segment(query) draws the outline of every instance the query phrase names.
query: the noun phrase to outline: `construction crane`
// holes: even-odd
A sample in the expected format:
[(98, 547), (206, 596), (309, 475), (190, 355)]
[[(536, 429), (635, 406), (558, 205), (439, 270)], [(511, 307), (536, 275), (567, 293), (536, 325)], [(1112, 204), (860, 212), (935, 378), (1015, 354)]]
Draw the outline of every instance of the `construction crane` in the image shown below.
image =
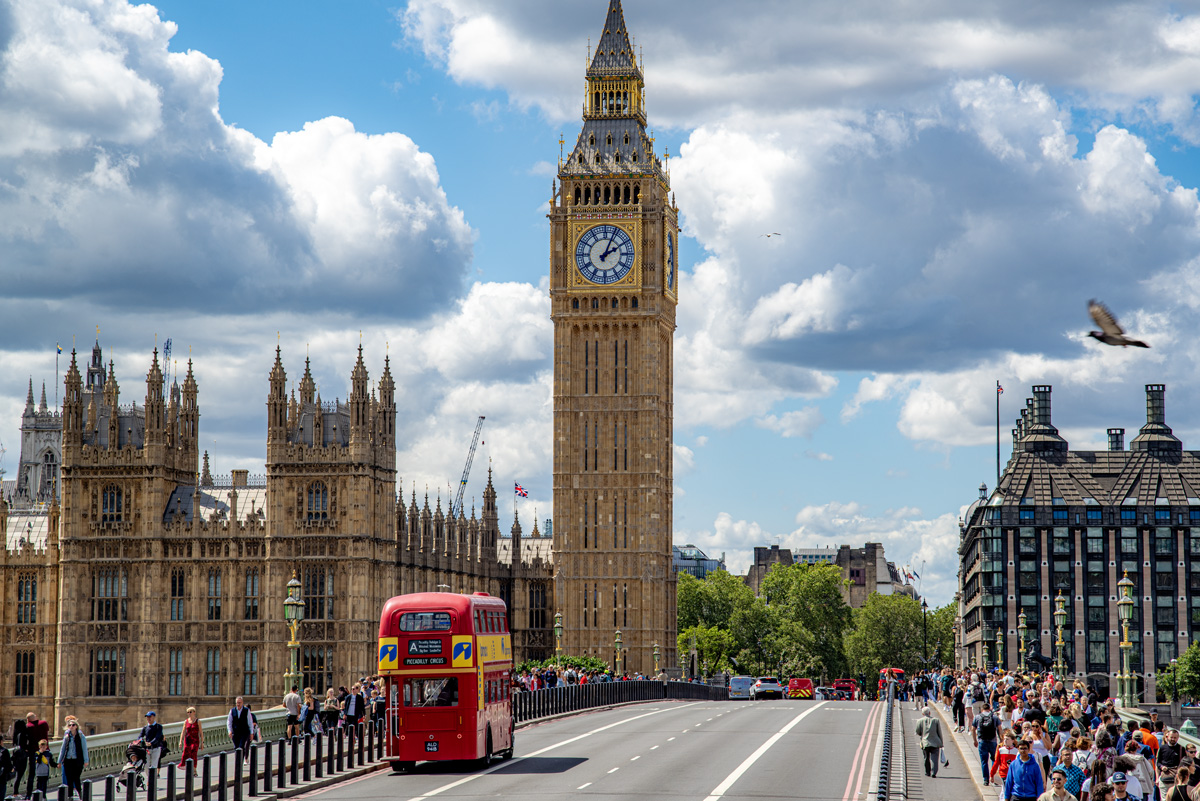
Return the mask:
[(476, 449), (479, 442), (481, 430), (485, 420), (485, 416), (479, 416), (456, 497), (451, 508), (451, 519), (457, 518), (462, 511), (463, 499)]

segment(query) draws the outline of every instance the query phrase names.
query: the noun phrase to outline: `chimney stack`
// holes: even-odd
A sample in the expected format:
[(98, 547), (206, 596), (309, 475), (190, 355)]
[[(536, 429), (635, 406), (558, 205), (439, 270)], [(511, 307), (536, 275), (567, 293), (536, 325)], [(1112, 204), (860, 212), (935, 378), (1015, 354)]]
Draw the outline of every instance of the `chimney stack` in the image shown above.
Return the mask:
[(1174, 436), (1170, 427), (1165, 424), (1165, 384), (1149, 384), (1145, 386), (1146, 394), (1147, 422), (1130, 444), (1131, 450), (1164, 453), (1182, 453), (1182, 442)]
[(1125, 428), (1109, 428), (1107, 431), (1109, 445), (1108, 450), (1115, 452), (1124, 451), (1124, 442)]
[(1061, 437), (1051, 421), (1051, 395), (1052, 387), (1048, 385), (1034, 385), (1033, 389), (1034, 397), (1027, 401), (1025, 436), (1023, 441), (1026, 452), (1065, 452), (1068, 448), (1067, 442)]

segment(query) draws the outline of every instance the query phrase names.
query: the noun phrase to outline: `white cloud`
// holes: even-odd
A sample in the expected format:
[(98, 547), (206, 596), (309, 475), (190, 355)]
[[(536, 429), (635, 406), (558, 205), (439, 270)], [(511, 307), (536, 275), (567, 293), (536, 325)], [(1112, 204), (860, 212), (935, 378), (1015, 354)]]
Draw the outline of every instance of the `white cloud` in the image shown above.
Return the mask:
[(798, 410), (787, 412), (780, 416), (770, 415), (757, 419), (756, 424), (760, 427), (777, 432), (786, 438), (797, 437), (811, 438), (815, 430), (824, 422), (824, 418), (819, 408), (814, 405)]
[(810, 451), (805, 451), (804, 455), (808, 458), (818, 461), (826, 462), (833, 461), (834, 457), (830, 454), (823, 452)]

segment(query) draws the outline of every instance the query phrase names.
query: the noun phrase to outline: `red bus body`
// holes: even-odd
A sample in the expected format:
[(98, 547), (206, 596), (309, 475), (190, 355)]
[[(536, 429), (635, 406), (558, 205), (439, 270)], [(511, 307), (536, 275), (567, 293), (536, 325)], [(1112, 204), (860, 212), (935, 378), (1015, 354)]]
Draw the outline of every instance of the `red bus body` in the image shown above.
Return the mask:
[(379, 633), (379, 675), (385, 678), (388, 694), (387, 721), (388, 754), (394, 768), (402, 770), (425, 760), (469, 760), (512, 755), (514, 729), (511, 700), (512, 647), (504, 602), (487, 594), (418, 593), (393, 597), (382, 608)]

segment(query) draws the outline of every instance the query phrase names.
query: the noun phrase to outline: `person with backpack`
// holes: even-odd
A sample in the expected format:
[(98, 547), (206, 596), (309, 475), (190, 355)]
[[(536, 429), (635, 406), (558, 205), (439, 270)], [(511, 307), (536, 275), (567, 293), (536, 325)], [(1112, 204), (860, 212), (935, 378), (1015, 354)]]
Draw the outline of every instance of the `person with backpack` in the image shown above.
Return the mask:
[(11, 755), (8, 749), (3, 746), (3, 736), (0, 734), (0, 799), (8, 797), (7, 789), (8, 783), (13, 774), (13, 763)]
[(995, 759), (997, 753), (999, 729), (998, 718), (993, 714), (990, 704), (984, 702), (978, 715), (974, 717), (971, 723), (971, 731), (973, 744), (977, 748), (981, 764), (983, 780), (985, 786), (989, 785), (991, 776), (990, 765), (991, 761)]

